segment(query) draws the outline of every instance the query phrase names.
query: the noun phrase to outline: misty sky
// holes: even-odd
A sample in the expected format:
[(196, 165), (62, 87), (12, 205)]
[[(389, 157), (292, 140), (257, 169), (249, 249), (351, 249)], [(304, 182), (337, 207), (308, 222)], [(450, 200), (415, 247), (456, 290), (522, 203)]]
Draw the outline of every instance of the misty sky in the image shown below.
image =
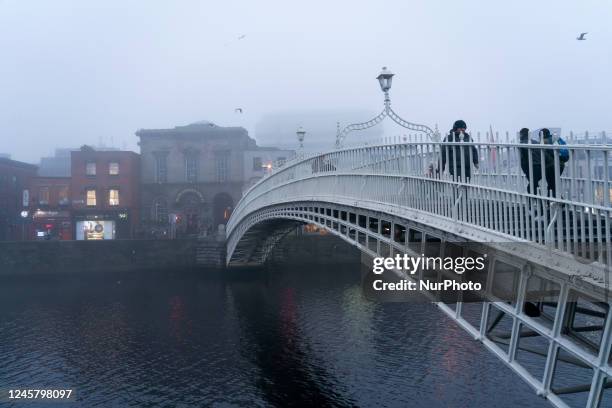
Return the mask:
[[(493, 2), (489, 0), (453, 1), (376, 1), (336, 0), (280, 1), (110, 0), (0, 0), (0, 152), (12, 153), (14, 159), (36, 162), (41, 155), (49, 155), (55, 147), (69, 147), (102, 142), (136, 150), (136, 129), (170, 127), (207, 119), (221, 125), (244, 125), (256, 138), (261, 139), (254, 131), (259, 118), (268, 113), (320, 109), (356, 109), (375, 112), (382, 108), (382, 96), (375, 77), (384, 64), (396, 73), (391, 93), (394, 109), (407, 119), (448, 129), (456, 118), (464, 118), (472, 130), (486, 130), (491, 123), (496, 130), (514, 130), (521, 127), (559, 126), (576, 130), (612, 130), (610, 115), (612, 98), (612, 3), (608, 0), (578, 0)], [(574, 40), (580, 31), (589, 31), (587, 42)], [(335, 127), (330, 128), (330, 147), (334, 139)], [(244, 108), (243, 115), (233, 112), (236, 107)]]

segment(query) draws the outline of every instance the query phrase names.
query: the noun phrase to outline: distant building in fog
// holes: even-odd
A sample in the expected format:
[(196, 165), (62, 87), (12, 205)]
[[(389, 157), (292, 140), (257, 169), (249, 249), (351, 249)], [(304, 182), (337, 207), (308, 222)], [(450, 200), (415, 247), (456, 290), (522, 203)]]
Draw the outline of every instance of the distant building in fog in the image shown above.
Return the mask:
[(28, 210), (29, 202), (29, 187), (31, 179), (36, 175), (37, 166), (5, 158), (0, 158), (0, 241), (7, 240), (22, 240), (27, 239), (27, 217), (22, 217), (22, 211)]
[[(325, 151), (334, 148), (338, 121), (343, 128), (349, 124), (362, 122), (372, 119), (378, 112), (363, 110), (312, 110), (300, 112), (280, 112), (265, 114), (255, 127), (255, 134), (258, 144), (275, 146), (284, 149), (296, 149), (299, 145), (296, 135), (297, 128), (301, 126), (307, 131), (304, 143), (305, 150), (311, 152)], [(384, 132), (384, 125), (379, 125), (363, 131), (352, 132), (347, 139), (347, 143), (364, 142), (381, 138)]]
[[(245, 152), (258, 151), (255, 140), (249, 137), (247, 131), (241, 127), (222, 127), (206, 121), (202, 121), (185, 126), (179, 126), (169, 129), (140, 129), (135, 134), (140, 138), (142, 183), (141, 194), (143, 224), (148, 227), (147, 233), (157, 230), (161, 235), (175, 229), (178, 235), (193, 235), (226, 223), (235, 205), (241, 196), (243, 187), (248, 178), (253, 178), (253, 162), (258, 155), (253, 155), (245, 160)], [(263, 154), (266, 150), (261, 150), (260, 156), (262, 161), (271, 156)]]
[(295, 151), (270, 147), (257, 147), (256, 149), (247, 151), (244, 152), (244, 174), (243, 179), (244, 181), (243, 190), (247, 189), (272, 170), (272, 168), (282, 164), (295, 156)]
[(55, 150), (55, 151), (53, 156), (41, 157), (39, 166), (38, 175), (42, 177), (70, 177), (71, 173), (71, 151), (75, 151), (79, 149), (59, 148)]

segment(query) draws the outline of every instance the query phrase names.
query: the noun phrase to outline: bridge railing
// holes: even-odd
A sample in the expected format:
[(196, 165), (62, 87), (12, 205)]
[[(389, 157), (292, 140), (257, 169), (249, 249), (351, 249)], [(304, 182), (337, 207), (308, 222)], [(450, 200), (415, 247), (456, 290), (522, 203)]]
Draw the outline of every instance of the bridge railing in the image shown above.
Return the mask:
[[(404, 206), (415, 208), (522, 239), (545, 244), (558, 249), (574, 251), (572, 242), (580, 242), (591, 249), (580, 249), (580, 253), (591, 252), (591, 258), (600, 260), (609, 256), (612, 208), (610, 145), (561, 145), (506, 143), (459, 142), (418, 142), (358, 147), (334, 151), (302, 158), (285, 164), (248, 190), (237, 206), (228, 224), (229, 234), (240, 219), (265, 201), (257, 198), (270, 197), (271, 190), (279, 190), (274, 200), (289, 200), (293, 198), (307, 199), (306, 195), (324, 194), (328, 196), (346, 194), (343, 186), (328, 180), (319, 186), (326, 191), (306, 190), (300, 191), (296, 181), (338, 175), (341, 183), (348, 182), (346, 176), (386, 176), (377, 180), (388, 183), (386, 187), (370, 184), (364, 188), (368, 190), (386, 189), (387, 194), (383, 199)], [(373, 192), (362, 189), (351, 189), (351, 199), (372, 199)], [(413, 197), (399, 190), (408, 184), (423, 197)], [(351, 183), (361, 185), (358, 177), (352, 177)], [(291, 184), (295, 190), (279, 187)], [(604, 250), (596, 251), (597, 245)]]

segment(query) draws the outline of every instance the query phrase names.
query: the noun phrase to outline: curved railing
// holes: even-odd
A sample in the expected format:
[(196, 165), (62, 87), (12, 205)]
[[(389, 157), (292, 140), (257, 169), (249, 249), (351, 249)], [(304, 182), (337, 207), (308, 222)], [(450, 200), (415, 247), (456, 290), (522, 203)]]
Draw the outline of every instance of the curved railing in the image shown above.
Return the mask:
[[(305, 157), (299, 157), (277, 169), (249, 189), (237, 205), (227, 225), (228, 237), (244, 217), (260, 208), (274, 204), (325, 196), (327, 201), (346, 198), (356, 201), (369, 200), (422, 211), (433, 216), (449, 218), (463, 225), (494, 231), (512, 240), (529, 241), (605, 264), (612, 265), (612, 225), (611, 189), (612, 169), (610, 161), (611, 145), (576, 145), (462, 142), (417, 142), (348, 148)], [(538, 173), (542, 175), (538, 187), (527, 179), (537, 179)]]

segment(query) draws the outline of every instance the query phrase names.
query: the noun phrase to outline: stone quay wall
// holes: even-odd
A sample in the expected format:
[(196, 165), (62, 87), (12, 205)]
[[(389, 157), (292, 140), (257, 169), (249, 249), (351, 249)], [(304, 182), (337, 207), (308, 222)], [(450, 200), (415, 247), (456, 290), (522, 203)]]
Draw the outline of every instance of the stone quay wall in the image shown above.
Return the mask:
[[(178, 239), (176, 240), (118, 240), (96, 241), (39, 241), (17, 242), (0, 242), (0, 276), (39, 274), (85, 273), (92, 272), (115, 272), (139, 269), (168, 269), (204, 267), (207, 265), (197, 264), (197, 251), (203, 240), (191, 239)], [(217, 244), (221, 253), (224, 249), (223, 242)]]

